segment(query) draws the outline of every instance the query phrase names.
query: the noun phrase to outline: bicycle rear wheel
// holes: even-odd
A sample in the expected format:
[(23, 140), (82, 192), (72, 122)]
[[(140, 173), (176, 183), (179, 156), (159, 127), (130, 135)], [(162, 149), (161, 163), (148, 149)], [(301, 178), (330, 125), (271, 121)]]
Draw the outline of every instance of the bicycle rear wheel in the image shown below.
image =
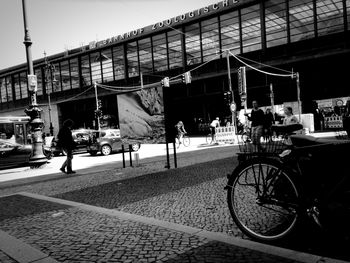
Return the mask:
[(175, 147), (178, 148), (180, 147), (180, 142), (179, 138), (176, 137), (175, 140)]
[(212, 142), (212, 136), (213, 135), (209, 134), (206, 136), (206, 140), (207, 144), (211, 144)]
[(264, 158), (260, 159), (254, 158), (239, 165), (234, 171), (228, 182), (227, 189), (228, 187), (227, 200), (231, 215), (234, 221), (242, 232), (254, 239), (261, 241), (273, 241), (284, 238), (290, 234), (296, 225), (298, 217), (299, 207), (299, 192), (290, 174), (283, 169), (281, 164), (276, 161)]
[(186, 148), (187, 147), (190, 145), (190, 138), (186, 135), (184, 135), (183, 138), (183, 144)]

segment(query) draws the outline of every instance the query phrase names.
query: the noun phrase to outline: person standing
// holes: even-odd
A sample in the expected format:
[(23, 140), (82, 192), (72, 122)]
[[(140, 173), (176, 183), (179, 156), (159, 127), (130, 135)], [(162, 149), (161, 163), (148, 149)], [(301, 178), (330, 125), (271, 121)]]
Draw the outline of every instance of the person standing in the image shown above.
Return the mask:
[(283, 125), (299, 124), (297, 123), (299, 123), (297, 117), (293, 115), (293, 112), (292, 107), (285, 107), (284, 109), (285, 117), (283, 121)]
[(248, 113), (245, 114), (248, 118), (249, 121), (251, 121), (251, 135), (253, 144), (255, 144), (259, 150), (261, 145), (260, 142), (261, 138), (263, 134), (263, 131), (265, 116), (264, 112), (259, 107), (258, 103), (255, 99), (252, 103), (253, 108), (250, 114), (250, 117)]
[(72, 135), (71, 129), (72, 129), (74, 122), (70, 119), (68, 119), (64, 121), (63, 126), (59, 131), (58, 136), (57, 134), (59, 144), (62, 148), (66, 152), (67, 156), (66, 160), (65, 160), (60, 169), (63, 173), (72, 174), (76, 173), (76, 172), (72, 170), (73, 148), (74, 150), (75, 144)]
[(264, 130), (265, 139), (268, 140), (270, 139), (272, 135), (272, 131), (271, 128), (274, 123), (274, 117), (273, 113), (272, 113), (270, 108), (267, 108), (265, 113), (265, 117)]

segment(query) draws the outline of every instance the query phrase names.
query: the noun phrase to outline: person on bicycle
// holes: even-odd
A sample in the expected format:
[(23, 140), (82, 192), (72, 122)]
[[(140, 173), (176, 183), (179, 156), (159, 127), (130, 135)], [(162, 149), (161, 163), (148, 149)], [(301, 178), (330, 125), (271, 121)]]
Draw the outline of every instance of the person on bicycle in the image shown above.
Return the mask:
[(211, 122), (210, 127), (211, 134), (212, 138), (212, 142), (214, 142), (215, 136), (215, 129), (216, 127), (220, 127), (220, 124), (219, 117), (215, 117), (217, 118)]
[(253, 108), (250, 114), (250, 117), (248, 113), (245, 114), (248, 118), (249, 121), (251, 121), (251, 135), (253, 144), (255, 144), (259, 149), (261, 145), (260, 142), (261, 138), (263, 134), (263, 129), (264, 125), (265, 115), (263, 110), (259, 108), (258, 102), (255, 99), (252, 103)]
[(175, 125), (176, 131), (176, 137), (178, 138), (179, 142), (180, 145), (184, 134), (186, 134), (187, 133), (185, 129), (184, 125), (182, 121), (180, 121)]

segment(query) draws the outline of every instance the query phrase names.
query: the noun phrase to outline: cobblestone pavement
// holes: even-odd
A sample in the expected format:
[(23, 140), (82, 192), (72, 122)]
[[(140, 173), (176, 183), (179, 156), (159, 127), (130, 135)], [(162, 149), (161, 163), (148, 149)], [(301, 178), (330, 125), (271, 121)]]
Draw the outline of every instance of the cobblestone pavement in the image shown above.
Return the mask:
[[(232, 222), (226, 203), (226, 193), (223, 189), (227, 181), (226, 174), (230, 173), (237, 163), (234, 153), (235, 147), (224, 147), (189, 153), (183, 153), (178, 156), (178, 164), (180, 168), (168, 170), (164, 168), (165, 161), (158, 158), (146, 160), (138, 168), (112, 169), (96, 174), (79, 175), (7, 188), (0, 188), (0, 195), (4, 195), (24, 191), (108, 208), (194, 227), (214, 232), (224, 233), (233, 236), (245, 238)], [(60, 261), (70, 262), (64, 255), (76, 259), (82, 256), (88, 258), (98, 257), (101, 262), (113, 262), (112, 258), (121, 260), (124, 251), (132, 262), (218, 262), (289, 262), (284, 260), (235, 247), (222, 243), (174, 232), (170, 233), (161, 228), (112, 218), (108, 216), (67, 207), (52, 207), (48, 209), (40, 205), (27, 206), (27, 210), (20, 209), (21, 215), (14, 216), (4, 210), (7, 206), (2, 204), (0, 208), (0, 216), (0, 229), (30, 244)], [(301, 240), (297, 239), (292, 247), (311, 253), (324, 253), (324, 256), (337, 256), (348, 258), (349, 253), (342, 250), (327, 254), (323, 247), (307, 244), (310, 240), (306, 231)], [(141, 242), (150, 239), (149, 247), (166, 247), (162, 254), (147, 252), (148, 257), (137, 258), (131, 251), (145, 250), (147, 246)], [(177, 242), (171, 244), (166, 242), (173, 239)], [(128, 262), (125, 257), (121, 262)], [(9, 208), (16, 204), (8, 204)], [(182, 247), (178, 244), (187, 244)]]
[[(156, 226), (144, 224), (127, 220), (123, 220), (110, 216), (94, 212), (47, 202), (23, 196), (16, 195), (0, 199), (2, 216), (0, 222), (0, 226), (2, 230), (43, 252), (59, 262), (239, 262), (298, 262), (248, 249), (242, 248), (196, 236)], [(31, 205), (40, 207), (39, 211), (34, 213)], [(14, 206), (19, 209), (14, 210), (10, 208)]]

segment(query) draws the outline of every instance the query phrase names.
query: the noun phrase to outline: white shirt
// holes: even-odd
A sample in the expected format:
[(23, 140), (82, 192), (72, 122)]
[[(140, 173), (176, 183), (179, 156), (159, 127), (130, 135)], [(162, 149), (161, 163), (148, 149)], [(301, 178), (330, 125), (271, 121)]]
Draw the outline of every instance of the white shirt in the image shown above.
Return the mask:
[(219, 120), (213, 120), (210, 125), (212, 127), (219, 127), (220, 125), (220, 124)]

